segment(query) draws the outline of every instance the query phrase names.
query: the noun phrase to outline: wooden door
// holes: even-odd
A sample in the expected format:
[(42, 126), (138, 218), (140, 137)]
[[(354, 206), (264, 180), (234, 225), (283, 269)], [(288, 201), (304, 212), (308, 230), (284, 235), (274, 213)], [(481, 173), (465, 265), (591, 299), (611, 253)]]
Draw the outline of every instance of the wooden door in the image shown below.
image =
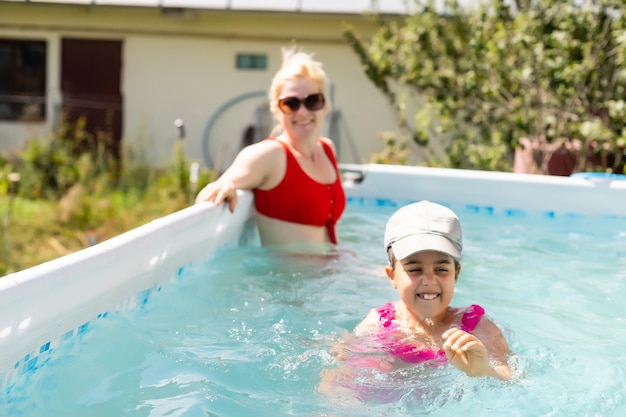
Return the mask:
[[(107, 157), (111, 157), (119, 165), (121, 161), (121, 146), (123, 115), (123, 100), (121, 90), (122, 52), (122, 41), (63, 38), (62, 42), (61, 73), (62, 108), (66, 136), (75, 134), (76, 146), (82, 150), (91, 150), (104, 149)], [(85, 132), (73, 132), (76, 122), (83, 119)]]

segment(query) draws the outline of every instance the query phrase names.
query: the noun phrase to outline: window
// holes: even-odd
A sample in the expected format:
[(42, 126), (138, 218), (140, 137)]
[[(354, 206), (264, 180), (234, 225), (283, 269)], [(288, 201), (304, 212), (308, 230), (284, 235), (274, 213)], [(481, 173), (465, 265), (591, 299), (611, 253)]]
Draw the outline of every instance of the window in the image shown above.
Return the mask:
[(236, 65), (237, 69), (254, 70), (263, 70), (267, 69), (267, 54), (245, 54), (239, 53), (236, 57)]
[(46, 41), (38, 41), (7, 39), (0, 39), (0, 120), (40, 121), (45, 119), (46, 99)]

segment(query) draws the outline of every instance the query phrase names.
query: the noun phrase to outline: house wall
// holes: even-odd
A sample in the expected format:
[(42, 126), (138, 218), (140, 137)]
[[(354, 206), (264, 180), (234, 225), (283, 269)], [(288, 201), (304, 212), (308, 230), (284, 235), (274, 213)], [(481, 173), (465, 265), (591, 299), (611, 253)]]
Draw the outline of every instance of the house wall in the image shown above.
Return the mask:
[[(189, 158), (204, 164), (206, 152), (213, 158), (213, 162), (236, 151), (246, 127), (255, 120), (255, 109), (267, 102), (264, 96), (242, 101), (224, 111), (208, 131), (208, 122), (230, 99), (257, 91), (267, 91), (273, 75), (281, 63), (281, 47), (289, 45), (293, 40), (323, 63), (333, 85), (334, 108), (341, 112), (340, 133), (338, 143), (340, 163), (366, 162), (374, 151), (381, 149), (380, 133), (398, 129), (385, 98), (370, 83), (364, 75), (357, 57), (340, 37), (346, 23), (353, 25), (359, 33), (370, 33), (374, 28), (373, 23), (363, 16), (331, 14), (250, 12), (215, 10), (189, 11), (174, 17), (166, 16), (159, 8), (118, 7), (21, 3), (0, 3), (0, 37), (45, 39), (48, 43), (48, 116), (45, 123), (0, 122), (0, 150), (15, 148), (34, 136), (47, 135), (58, 121), (53, 116), (61, 101), (60, 80), (60, 44), (63, 37), (122, 40), (123, 44), (122, 92), (124, 101), (123, 141), (155, 164), (161, 164), (173, 159), (172, 151), (178, 136), (173, 120), (180, 118), (185, 122), (185, 148)], [(236, 53), (266, 53), (269, 67), (265, 70), (236, 70), (235, 64)]]

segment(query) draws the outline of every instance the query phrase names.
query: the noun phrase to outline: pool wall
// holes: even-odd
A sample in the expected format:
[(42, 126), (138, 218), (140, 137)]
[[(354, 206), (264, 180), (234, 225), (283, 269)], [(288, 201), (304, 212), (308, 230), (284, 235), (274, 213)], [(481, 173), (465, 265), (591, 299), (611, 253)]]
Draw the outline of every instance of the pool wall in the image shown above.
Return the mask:
[[(158, 291), (161, 285), (179, 275), (193, 263), (208, 259), (222, 246), (246, 244), (254, 230), (251, 192), (240, 192), (237, 209), (233, 215), (223, 205), (216, 207), (209, 203), (190, 207), (152, 222), (94, 246), (41, 265), (0, 278), (0, 385), (6, 386), (23, 373), (42, 365), (58, 345), (89, 329), (91, 323), (113, 311), (129, 309), (146, 302), (153, 291)], [(597, 178), (591, 179), (387, 165), (343, 165), (344, 184), (350, 205), (369, 205), (391, 200), (400, 202), (427, 199), (445, 204), (472, 206), (477, 210), (519, 212), (536, 211), (555, 216), (563, 214), (626, 216), (626, 180)]]
[(617, 176), (581, 178), (468, 170), (384, 165), (343, 165), (344, 171), (350, 172), (357, 182), (362, 172), (363, 181), (354, 185), (346, 184), (346, 193), (349, 198), (414, 200), (427, 199), (444, 204), (455, 205), (467, 205), (490, 210), (541, 212), (556, 214), (607, 215), (626, 216), (626, 175), (621, 179), (612, 179)]
[(96, 245), (58, 259), (0, 278), (0, 386), (7, 386), (22, 373), (42, 365), (58, 345), (87, 330), (93, 321), (114, 311), (129, 309), (146, 302), (152, 292), (157, 291), (163, 283), (174, 278), (195, 262), (205, 260), (221, 246), (243, 244), (246, 237), (255, 234), (244, 231), (254, 227), (252, 220), (252, 193), (240, 192), (238, 209), (232, 215), (224, 205), (217, 207), (209, 203), (193, 206), (154, 221)]

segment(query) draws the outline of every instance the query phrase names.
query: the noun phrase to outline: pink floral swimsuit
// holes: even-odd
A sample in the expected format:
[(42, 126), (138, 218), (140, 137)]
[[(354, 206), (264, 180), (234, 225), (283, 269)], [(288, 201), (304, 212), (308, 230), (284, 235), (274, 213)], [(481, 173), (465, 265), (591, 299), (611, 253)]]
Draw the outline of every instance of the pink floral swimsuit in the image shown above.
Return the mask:
[[(376, 310), (379, 314), (380, 318), (380, 323), (383, 328), (381, 332), (377, 335), (377, 339), (382, 343), (383, 350), (407, 363), (418, 363), (427, 361), (446, 362), (446, 356), (443, 350), (426, 349), (405, 343), (399, 341), (390, 336), (397, 332), (398, 327), (395, 321), (395, 310), (393, 302), (389, 302)], [(481, 306), (474, 304), (467, 308), (462, 318), (460, 329), (470, 333), (472, 332), (480, 321), (485, 312)]]

